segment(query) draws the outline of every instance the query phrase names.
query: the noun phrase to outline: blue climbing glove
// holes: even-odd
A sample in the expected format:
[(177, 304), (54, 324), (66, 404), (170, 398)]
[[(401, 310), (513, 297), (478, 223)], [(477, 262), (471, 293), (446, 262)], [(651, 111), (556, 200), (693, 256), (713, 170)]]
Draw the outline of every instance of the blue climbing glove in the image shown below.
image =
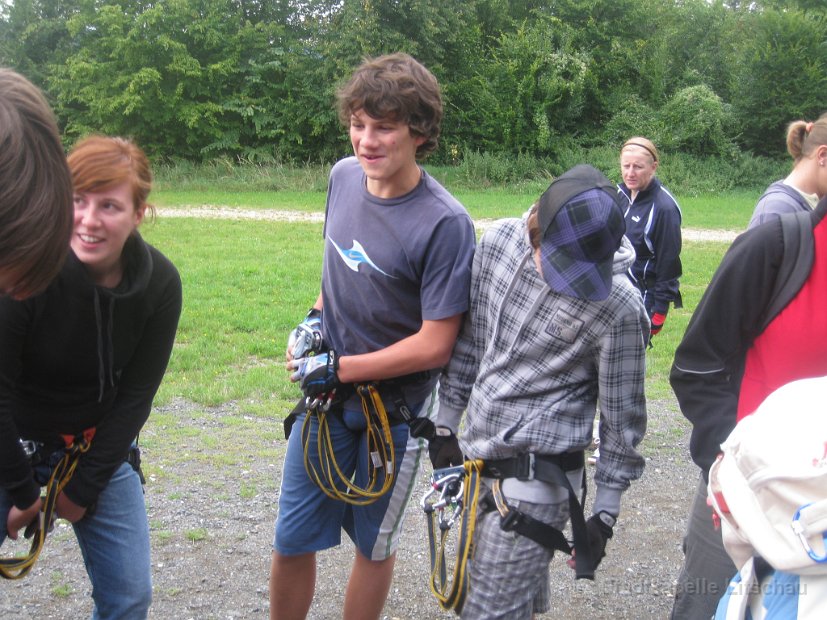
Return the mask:
[(322, 335), (322, 330), (321, 311), (312, 307), (302, 322), (290, 332), (288, 339), (287, 348), (288, 352), (292, 352), (292, 356), (295, 360), (310, 355), (322, 352), (325, 347)]
[(290, 376), (292, 382), (300, 382), (300, 386), (305, 396), (312, 398), (328, 393), (341, 386), (337, 375), (338, 365), (338, 356), (333, 349), (313, 356), (291, 360), (288, 365), (295, 371)]

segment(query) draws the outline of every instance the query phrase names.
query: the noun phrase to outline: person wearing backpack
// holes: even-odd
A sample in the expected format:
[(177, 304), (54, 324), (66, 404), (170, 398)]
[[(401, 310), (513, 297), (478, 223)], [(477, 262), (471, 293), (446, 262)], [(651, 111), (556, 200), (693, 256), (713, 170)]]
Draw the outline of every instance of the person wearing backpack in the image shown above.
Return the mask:
[(827, 325), (819, 312), (827, 301), (827, 197), (812, 211), (786, 214), (744, 232), (732, 244), (720, 264), (691, 319), (675, 356), (669, 379), (684, 416), (693, 424), (689, 450), (703, 477), (691, 509), (684, 542), (685, 560), (678, 580), (671, 619), (710, 618), (735, 568), (722, 546), (720, 530), (715, 530), (706, 495), (706, 482), (709, 470), (735, 423), (755, 410), (769, 393), (790, 381), (827, 374)]
[(786, 141), (788, 151), (794, 160), (794, 166), (790, 174), (784, 179), (771, 184), (757, 202), (748, 227), (753, 227), (777, 217), (783, 213), (810, 212), (827, 192), (827, 113), (821, 115), (817, 121), (813, 122), (798, 120), (789, 124)]
[(754, 413), (738, 424), (722, 446), (722, 453), (710, 469), (709, 496), (720, 520), (724, 545), (738, 570), (718, 604), (715, 620), (745, 620), (750, 617), (768, 620), (821, 620), (827, 605), (827, 554), (824, 547), (827, 534), (827, 419), (824, 415), (823, 404), (827, 398), (827, 376), (789, 382), (768, 396)]

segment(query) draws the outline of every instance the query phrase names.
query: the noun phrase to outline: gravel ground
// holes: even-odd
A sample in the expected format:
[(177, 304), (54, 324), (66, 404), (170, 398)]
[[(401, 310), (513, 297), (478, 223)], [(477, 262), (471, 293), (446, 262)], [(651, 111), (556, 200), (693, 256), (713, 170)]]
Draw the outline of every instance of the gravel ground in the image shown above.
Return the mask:
[[(234, 402), (210, 410), (181, 400), (155, 410), (176, 421), (175, 449), (169, 449), (167, 428), (152, 417), (141, 435), (147, 479), (146, 495), (151, 532), (154, 599), (149, 618), (161, 620), (217, 620), (262, 619), (268, 616), (269, 560), (284, 442), (278, 421), (252, 419)], [(649, 428), (641, 448), (647, 459), (647, 470), (625, 495), (621, 517), (594, 582), (575, 579), (561, 556), (552, 561), (552, 611), (541, 617), (570, 620), (585, 618), (656, 619), (667, 618), (682, 557), (680, 545), (689, 505), (697, 483), (697, 469), (688, 458), (688, 426), (673, 400), (649, 401)], [(91, 616), (91, 590), (71, 528), (59, 520), (33, 570), (22, 580), (0, 583), (0, 619), (11, 620), (84, 618)], [(383, 620), (437, 620), (455, 617), (441, 610), (428, 585), (429, 565), (425, 517), (418, 505), (431, 471), (422, 471), (421, 491), (411, 502)], [(309, 617), (313, 620), (340, 619), (345, 584), (354, 550), (348, 539), (341, 547), (319, 554), (317, 593)], [(163, 209), (158, 216), (321, 221), (321, 215), (284, 211), (230, 209), (210, 206), (187, 209)], [(683, 229), (685, 240), (732, 241), (734, 232)], [(2, 549), (4, 557), (26, 547), (13, 547), (8, 540)], [(491, 221), (478, 220), (477, 229), (484, 229)]]
[[(154, 464), (152, 446), (163, 442), (165, 427), (147, 424), (144, 455), (149, 480), (146, 490), (152, 537), (154, 600), (149, 617), (157, 619), (259, 619), (267, 617), (269, 558), (284, 442), (277, 427), (267, 429), (275, 439), (267, 439), (260, 418), (245, 426), (243, 415), (235, 403), (209, 410), (181, 401), (159, 409), (156, 413), (172, 415), (180, 428), (199, 428), (176, 447), (179, 460), (173, 467)], [(559, 555), (552, 562), (553, 610), (542, 617), (564, 619), (597, 618), (655, 619), (668, 617), (675, 580), (682, 558), (680, 543), (691, 496), (697, 481), (697, 470), (687, 457), (687, 427), (673, 400), (649, 402), (650, 426), (642, 447), (648, 461), (644, 475), (625, 495), (622, 514), (595, 582), (576, 580)], [(0, 617), (6, 620), (83, 618), (91, 615), (90, 588), (70, 526), (59, 521), (34, 569), (25, 579), (0, 584)], [(454, 617), (441, 609), (429, 590), (426, 527), (417, 492), (409, 508), (391, 593), (385, 609), (385, 620), (436, 620)], [(354, 549), (348, 540), (341, 547), (319, 554), (318, 588), (309, 618), (323, 620), (340, 618), (344, 587)], [(209, 458), (206, 437), (221, 437), (225, 431), (243, 435), (243, 444), (231, 449), (247, 459)], [(428, 471), (422, 471), (421, 493), (425, 492)]]

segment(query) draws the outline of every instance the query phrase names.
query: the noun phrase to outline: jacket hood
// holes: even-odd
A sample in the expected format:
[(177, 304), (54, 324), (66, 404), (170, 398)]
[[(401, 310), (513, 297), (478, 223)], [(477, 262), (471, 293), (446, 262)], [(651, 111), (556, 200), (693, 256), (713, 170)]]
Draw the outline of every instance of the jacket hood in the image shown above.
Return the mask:
[(149, 247), (143, 240), (137, 231), (127, 239), (122, 252), (124, 267), (123, 279), (119, 285), (111, 289), (95, 285), (83, 264), (71, 250), (64, 273), (67, 277), (68, 286), (75, 288), (79, 298), (88, 301), (94, 314), (97, 331), (99, 389), (98, 402), (102, 402), (107, 392), (115, 387), (113, 328), (115, 306), (120, 301), (143, 295), (150, 283), (153, 267), (153, 262)]
[(621, 244), (614, 256), (612, 270), (613, 275), (621, 273), (625, 273), (630, 269), (636, 258), (636, 254), (632, 245), (628, 238), (624, 235), (621, 240)]

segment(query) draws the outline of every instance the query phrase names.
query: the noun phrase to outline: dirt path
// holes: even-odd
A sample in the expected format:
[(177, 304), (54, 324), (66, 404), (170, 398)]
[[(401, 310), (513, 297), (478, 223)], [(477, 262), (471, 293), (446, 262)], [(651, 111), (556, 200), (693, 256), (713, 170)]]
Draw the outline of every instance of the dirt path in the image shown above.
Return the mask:
[[(233, 402), (211, 409), (180, 400), (157, 409), (187, 431), (173, 451), (164, 440), (166, 430), (154, 425), (152, 416), (144, 434), (148, 444), (159, 442), (158, 451), (144, 450), (149, 473), (146, 495), (151, 533), (154, 598), (149, 618), (155, 620), (262, 620), (267, 617), (269, 560), (277, 502), (284, 441), (261, 439), (270, 426), (281, 426), (279, 411), (270, 419), (244, 425), (242, 408)], [(552, 611), (537, 620), (576, 620), (600, 618), (635, 620), (659, 620), (668, 617), (681, 558), (680, 541), (698, 473), (688, 456), (688, 426), (673, 401), (649, 401), (649, 429), (640, 448), (648, 461), (644, 474), (624, 496), (621, 516), (595, 581), (576, 581), (561, 557), (554, 557), (551, 569)], [(59, 520), (31, 574), (20, 581), (0, 583), (0, 619), (11, 620), (88, 618), (91, 613), (91, 590), (71, 528)], [(382, 620), (448, 620), (457, 616), (441, 610), (428, 585), (429, 565), (425, 517), (418, 503), (426, 489), (430, 467), (424, 467), (420, 486), (410, 503), (399, 550), (394, 579)], [(340, 620), (345, 584), (354, 550), (347, 538), (340, 546), (319, 554), (317, 591), (309, 618), (313, 620)], [(232, 445), (219, 441), (226, 433), (234, 438)], [(2, 554), (12, 553), (6, 544)]]
[[(263, 209), (259, 210), (207, 205), (205, 206), (158, 209), (158, 216), (164, 218), (186, 217), (199, 218), (279, 221), (323, 222), (323, 214), (294, 211)], [(738, 233), (731, 231), (726, 231), (683, 228), (682, 232), (684, 240), (691, 241), (708, 241), (731, 242)], [(496, 220), (492, 219), (479, 219), (474, 221), (478, 230), (483, 231)]]

